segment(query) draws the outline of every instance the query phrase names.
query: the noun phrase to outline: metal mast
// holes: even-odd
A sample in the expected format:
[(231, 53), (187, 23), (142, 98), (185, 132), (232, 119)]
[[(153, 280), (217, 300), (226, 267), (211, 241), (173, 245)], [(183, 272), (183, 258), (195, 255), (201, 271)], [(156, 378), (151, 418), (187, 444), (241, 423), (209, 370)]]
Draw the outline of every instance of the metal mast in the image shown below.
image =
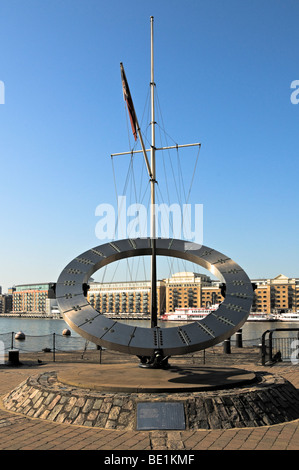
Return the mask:
[(157, 326), (157, 290), (156, 259), (156, 230), (155, 207), (155, 192), (156, 176), (155, 153), (155, 118), (154, 95), (155, 88), (154, 75), (154, 52), (153, 23), (154, 19), (152, 15), (150, 19), (151, 21), (151, 80), (150, 84), (151, 90), (151, 181), (150, 179), (151, 185), (151, 246), (152, 250), (151, 263), (151, 328)]
[[(150, 83), (151, 99), (151, 145), (150, 149), (146, 149), (143, 140), (140, 128), (129, 89), (122, 63), (121, 64), (121, 69), (125, 102), (127, 102), (129, 114), (130, 114), (131, 122), (133, 122), (134, 136), (137, 131), (141, 144), (142, 150), (137, 150), (111, 154), (111, 158), (118, 155), (128, 155), (142, 152), (144, 157), (150, 180), (151, 188), (151, 198), (150, 221), (151, 231), (150, 235), (151, 251), (151, 327), (153, 328), (157, 326), (157, 278), (156, 255), (156, 209), (155, 198), (156, 172), (155, 154), (157, 150), (176, 149), (181, 147), (200, 146), (202, 145), (199, 143), (187, 144), (156, 148), (155, 143), (155, 108), (154, 103), (155, 93), (154, 70), (154, 33), (153, 29), (154, 17), (150, 16), (151, 32), (151, 79)], [(146, 153), (150, 151), (150, 163)]]

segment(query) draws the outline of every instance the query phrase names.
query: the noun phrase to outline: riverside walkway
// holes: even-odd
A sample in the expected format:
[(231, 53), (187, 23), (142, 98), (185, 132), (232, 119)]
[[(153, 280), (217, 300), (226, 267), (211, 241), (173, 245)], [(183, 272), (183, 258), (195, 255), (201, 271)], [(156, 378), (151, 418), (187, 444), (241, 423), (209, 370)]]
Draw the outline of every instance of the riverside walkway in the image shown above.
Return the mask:
[[(25, 416), (14, 412), (10, 412), (5, 408), (1, 398), (0, 409), (0, 450), (92, 450), (113, 451), (143, 451), (147, 453), (151, 451), (168, 451), (184, 453), (205, 450), (299, 450), (299, 420), (268, 426), (224, 429), (171, 431), (157, 430), (147, 431), (104, 429), (63, 423)], [(0, 365), (0, 398), (12, 390), (29, 377), (49, 371), (75, 371), (80, 361), (71, 355), (57, 354), (54, 363), (45, 353), (25, 354), (20, 358), (22, 365), (18, 366)], [(258, 349), (252, 348), (232, 348), (231, 354), (223, 354), (221, 347), (217, 347), (205, 357), (206, 363), (212, 366), (225, 366), (241, 368), (246, 370), (267, 372), (283, 377), (298, 389), (299, 385), (299, 366), (288, 363), (277, 363), (270, 367), (260, 366)], [(101, 359), (104, 364), (133, 361), (137, 359), (129, 356), (124, 357), (118, 353), (104, 351)], [(203, 360), (202, 356), (198, 353), (188, 357), (182, 357), (172, 359), (182, 366), (186, 363), (197, 363)], [(90, 363), (95, 360), (95, 356), (99, 352), (91, 351), (84, 356), (83, 362)]]

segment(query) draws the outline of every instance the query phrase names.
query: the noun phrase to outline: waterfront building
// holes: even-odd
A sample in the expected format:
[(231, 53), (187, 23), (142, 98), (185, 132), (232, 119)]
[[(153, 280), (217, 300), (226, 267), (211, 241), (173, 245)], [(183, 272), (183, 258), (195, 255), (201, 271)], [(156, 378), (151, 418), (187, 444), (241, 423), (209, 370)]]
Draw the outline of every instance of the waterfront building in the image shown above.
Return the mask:
[[(208, 307), (214, 304), (221, 303), (224, 299), (223, 286), (221, 282), (212, 280), (208, 277), (201, 274), (189, 273), (177, 273), (169, 279), (165, 279), (166, 287), (166, 311), (174, 311), (177, 307), (189, 308)], [(255, 288), (252, 309), (252, 311), (268, 313), (272, 313), (295, 312), (299, 310), (299, 278), (289, 278), (282, 273), (274, 278), (262, 279), (253, 279), (251, 281)]]
[(46, 315), (52, 317), (61, 317), (62, 319), (62, 315), (60, 313), (60, 312), (56, 298), (55, 299), (51, 298), (46, 298), (45, 311)]
[[(223, 285), (220, 281), (211, 279), (208, 275), (191, 272), (178, 272), (167, 278), (157, 281), (157, 299), (158, 315), (168, 312), (173, 312), (177, 308), (195, 308), (208, 307), (215, 304), (221, 303), (224, 299)], [(120, 282), (100, 283), (90, 280), (87, 299), (94, 308), (101, 313), (114, 314), (150, 314), (150, 289), (151, 285), (150, 281)], [(252, 311), (269, 313), (294, 312), (299, 311), (299, 278), (290, 278), (281, 274), (274, 278), (250, 280), (255, 287)], [(47, 283), (45, 284), (31, 284), (14, 286), (11, 290), (12, 294), (0, 295), (0, 313), (38, 313), (47, 315), (58, 314), (57, 303), (55, 299), (55, 283)]]
[(166, 293), (166, 311), (169, 312), (173, 311), (177, 308), (197, 308), (209, 306), (216, 303), (220, 303), (223, 299), (221, 292), (221, 283), (218, 281), (212, 281), (209, 276), (202, 274), (191, 272), (181, 272), (173, 274), (170, 278), (164, 280)]
[[(180, 272), (174, 274), (170, 277), (159, 281), (157, 290), (158, 308), (158, 316), (164, 312), (173, 312), (177, 308), (202, 308), (221, 303), (224, 299), (223, 284), (218, 280), (213, 280), (207, 275), (191, 272)], [(103, 313), (150, 313), (150, 281), (136, 281), (136, 282), (114, 283), (91, 283), (88, 295), (88, 299), (95, 309)], [(290, 312), (296, 312), (299, 308), (299, 278), (289, 278), (281, 274), (273, 279), (253, 279), (252, 283), (255, 287), (252, 311), (269, 313)]]
[(251, 281), (256, 285), (252, 309), (253, 311), (269, 313), (292, 312), (298, 311), (299, 307), (299, 278), (289, 278), (282, 274), (281, 274), (272, 279), (255, 279)]
[(12, 295), (6, 294), (1, 294), (0, 297), (0, 314), (3, 314), (11, 312), (12, 310), (13, 305), (12, 304)]
[[(157, 299), (158, 315), (162, 314), (166, 311), (173, 311), (177, 308), (184, 307), (205, 307), (213, 304), (222, 302), (224, 298), (221, 294), (221, 283), (218, 281), (212, 281), (209, 276), (202, 274), (190, 272), (182, 272), (173, 274), (170, 278), (157, 281)], [(122, 282), (104, 283), (92, 282), (88, 291), (87, 298), (91, 305), (98, 311), (102, 313), (121, 314), (150, 314), (150, 281), (137, 281), (135, 282)]]
[[(124, 282), (102, 283), (96, 282), (90, 283), (90, 288), (87, 295), (87, 298), (91, 305), (98, 311), (102, 313), (110, 313), (119, 314), (124, 313), (128, 314), (132, 313), (141, 314), (149, 314), (150, 310), (150, 289), (151, 285), (150, 281), (138, 281), (134, 282)], [(165, 285), (164, 281), (157, 281), (157, 299), (158, 315), (164, 313), (165, 297)]]
[(41, 283), (39, 284), (33, 284), (19, 285), (15, 286), (15, 290), (13, 293), (13, 313), (37, 313), (46, 314), (46, 303), (47, 299), (55, 299), (55, 283)]
[(201, 298), (201, 302), (200, 307), (209, 307), (216, 304), (220, 304), (224, 299), (222, 288), (222, 283), (219, 281), (212, 281), (210, 286), (204, 286), (202, 287)]

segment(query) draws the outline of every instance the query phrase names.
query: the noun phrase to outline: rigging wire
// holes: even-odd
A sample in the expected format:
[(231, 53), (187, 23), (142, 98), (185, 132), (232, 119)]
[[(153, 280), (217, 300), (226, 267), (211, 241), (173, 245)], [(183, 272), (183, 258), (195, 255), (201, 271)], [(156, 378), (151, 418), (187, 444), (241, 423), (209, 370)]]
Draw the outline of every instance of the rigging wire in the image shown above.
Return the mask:
[[(160, 104), (159, 99), (158, 91), (156, 92), (157, 102), (157, 108), (158, 112), (157, 113), (160, 117), (162, 125), (162, 127), (158, 122), (156, 123), (159, 129), (161, 138), (161, 142), (163, 142), (162, 139), (162, 132), (163, 132), (166, 143), (165, 147), (166, 146), (168, 146), (168, 142), (167, 137), (171, 139), (174, 144), (177, 145), (177, 142), (173, 141), (175, 140), (166, 132), (162, 113)], [(168, 161), (169, 160), (174, 183), (177, 195), (180, 205), (182, 205), (182, 203), (180, 193), (181, 193), (180, 189), (177, 184), (177, 179), (175, 174), (171, 156), (170, 157), (170, 152), (169, 149), (167, 153), (168, 157)], [(178, 180), (179, 184), (180, 182), (180, 177)], [(166, 181), (167, 179), (167, 172), (166, 174)], [(177, 149), (178, 151), (178, 146)]]
[[(183, 192), (186, 205), (188, 204), (195, 177), (198, 160), (199, 158), (200, 146), (199, 144), (195, 162), (193, 172), (188, 191), (187, 194), (184, 184), (184, 180), (182, 174), (181, 162), (178, 145), (177, 148), (177, 164), (179, 181), (180, 185), (177, 185), (175, 175), (174, 169), (170, 155), (170, 153), (168, 150), (168, 154), (171, 170), (173, 177), (177, 196), (180, 202), (180, 206), (182, 207), (182, 201), (181, 192), (183, 187)], [(158, 108), (162, 126), (158, 122), (157, 124), (160, 134), (162, 142), (162, 132), (169, 138), (177, 145), (172, 137), (167, 133), (165, 129), (163, 117), (159, 100), (158, 91), (156, 94), (157, 98)], [(168, 183), (168, 174), (166, 170), (166, 167), (164, 155), (164, 151), (162, 151), (162, 156), (163, 166), (165, 178), (168, 201), (170, 201)], [(186, 217), (184, 209), (182, 212), (181, 225), (181, 229), (184, 225), (185, 217)], [(169, 267), (171, 273), (174, 265), (174, 260), (172, 260)], [(197, 272), (195, 271), (199, 268), (193, 264), (193, 272)], [(186, 261), (183, 262), (185, 272), (186, 270)], [(191, 214), (187, 212), (187, 216)]]
[[(158, 92), (156, 90), (155, 97), (159, 119), (161, 123), (155, 122), (157, 128), (159, 132), (160, 139), (163, 147), (163, 140), (167, 147), (169, 140), (177, 146), (176, 151), (176, 171), (174, 167), (174, 160), (171, 156), (169, 151), (161, 150), (162, 154), (161, 163), (163, 167), (163, 172), (165, 180), (165, 184), (163, 187), (166, 192), (166, 199), (170, 207), (170, 185), (169, 180), (172, 175), (172, 184), (178, 199), (180, 208), (183, 208), (183, 200), (188, 204), (192, 189), (196, 172), (199, 157), (200, 145), (197, 153), (194, 167), (188, 191), (184, 181), (181, 163), (181, 157), (178, 145), (172, 137), (166, 132), (165, 128), (159, 100)], [(145, 165), (144, 159), (142, 158), (141, 170), (136, 181), (136, 168), (133, 151), (136, 146), (136, 141), (133, 147), (131, 145), (131, 135), (127, 112), (126, 113), (126, 118), (128, 134), (129, 146), (132, 150), (130, 161), (125, 181), (123, 195), (125, 195), (129, 192), (130, 198), (135, 197), (135, 202), (137, 202), (139, 197), (140, 204), (143, 204), (148, 197), (147, 208), (150, 206), (150, 197), (149, 193), (150, 185), (150, 181), (145, 186), (143, 180)], [(150, 88), (149, 88), (142, 116), (142, 123), (147, 109), (148, 111), (148, 124), (142, 133), (145, 141), (149, 143), (148, 133), (150, 129), (150, 117), (149, 96)], [(177, 266), (179, 261), (173, 258), (166, 257), (168, 261), (168, 267), (170, 273), (174, 272), (175, 263)], [(112, 159), (113, 174), (116, 197), (118, 202), (118, 195), (116, 179), (116, 175), (113, 158)], [(130, 268), (128, 258), (127, 261), (127, 271), (132, 281), (134, 272), (134, 265)], [(160, 187), (157, 183), (157, 200), (163, 202), (164, 198)], [(147, 279), (145, 261), (144, 256), (143, 258), (144, 279)], [(136, 220), (141, 232), (140, 222), (141, 222), (139, 211)], [(137, 276), (140, 266), (140, 261), (139, 259), (135, 270)], [(118, 219), (119, 213), (117, 213), (117, 219), (115, 229), (115, 236), (119, 221)], [(183, 228), (184, 212), (181, 218), (181, 229)], [(171, 221), (172, 227), (172, 236), (174, 231), (173, 221)], [(113, 279), (117, 270), (115, 268)], [(166, 168), (170, 166), (170, 171)], [(119, 207), (119, 212), (123, 209)], [(187, 270), (185, 265), (184, 269)]]
[[(134, 198), (137, 203), (137, 188), (135, 175), (134, 168), (134, 156), (133, 151), (136, 145), (132, 147), (131, 144), (129, 126), (127, 112), (126, 114), (126, 119), (129, 145), (132, 151), (130, 161), (127, 172), (122, 195), (125, 196), (129, 195), (130, 202), (133, 198), (132, 194), (134, 193)], [(114, 187), (116, 199), (117, 207), (118, 208), (117, 213), (115, 224), (114, 233), (114, 239), (118, 228), (119, 220), (119, 215), (124, 208), (122, 205), (124, 200), (121, 201), (120, 207), (118, 207), (118, 186), (116, 177), (116, 173), (113, 156), (111, 156), (112, 167), (113, 173)], [(129, 265), (129, 261), (127, 258), (127, 269), (126, 273), (129, 273), (131, 280), (133, 279), (132, 270)], [(143, 178), (139, 179), (140, 183), (140, 187), (139, 192), (141, 195), (142, 185)], [(143, 200), (149, 187), (149, 184), (147, 184), (142, 199)], [(142, 169), (142, 173), (144, 171), (145, 163), (143, 159)], [(146, 108), (146, 104), (142, 115), (144, 116)], [(139, 224), (140, 222), (139, 212), (138, 211)], [(136, 270), (138, 271), (139, 262)], [(115, 270), (113, 276), (115, 275), (116, 269)], [(106, 268), (105, 270), (104, 276), (106, 273)], [(132, 260), (134, 265), (134, 259)], [(149, 101), (148, 98), (147, 96), (147, 101)], [(145, 266), (144, 271), (145, 273)], [(149, 97), (149, 91), (148, 94)], [(142, 119), (143, 122), (143, 116)]]
[[(183, 208), (182, 191), (184, 195), (184, 200), (186, 200), (186, 194), (184, 186), (184, 181), (180, 161), (180, 155), (178, 145), (176, 142), (177, 167), (178, 175), (179, 188), (176, 182), (177, 178), (175, 176), (172, 161), (168, 152), (169, 159), (171, 167), (177, 195), (181, 209)], [(173, 142), (173, 139), (166, 133), (161, 108), (158, 97), (157, 95), (158, 107), (158, 112), (161, 117), (161, 121), (163, 125), (163, 128), (159, 125), (160, 136), (163, 129), (164, 135), (168, 135)], [(168, 197), (168, 202), (169, 200), (168, 184), (167, 181), (168, 179), (166, 170), (165, 172), (164, 170), (167, 189)], [(182, 218), (181, 216), (181, 232), (182, 230), (184, 213)], [(163, 163), (165, 169), (165, 161), (163, 157)], [(170, 202), (169, 203), (170, 206)]]

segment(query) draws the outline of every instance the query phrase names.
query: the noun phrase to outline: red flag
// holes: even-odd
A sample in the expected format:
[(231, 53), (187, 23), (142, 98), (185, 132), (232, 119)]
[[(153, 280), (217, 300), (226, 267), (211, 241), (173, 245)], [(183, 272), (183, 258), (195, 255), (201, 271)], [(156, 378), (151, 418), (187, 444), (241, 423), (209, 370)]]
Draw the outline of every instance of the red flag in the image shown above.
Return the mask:
[(121, 75), (123, 91), (124, 99), (127, 105), (128, 110), (131, 124), (134, 137), (135, 141), (137, 140), (137, 132), (136, 128), (137, 124), (137, 120), (135, 111), (132, 99), (124, 70), (123, 65), (124, 64), (120, 63), (121, 71)]

